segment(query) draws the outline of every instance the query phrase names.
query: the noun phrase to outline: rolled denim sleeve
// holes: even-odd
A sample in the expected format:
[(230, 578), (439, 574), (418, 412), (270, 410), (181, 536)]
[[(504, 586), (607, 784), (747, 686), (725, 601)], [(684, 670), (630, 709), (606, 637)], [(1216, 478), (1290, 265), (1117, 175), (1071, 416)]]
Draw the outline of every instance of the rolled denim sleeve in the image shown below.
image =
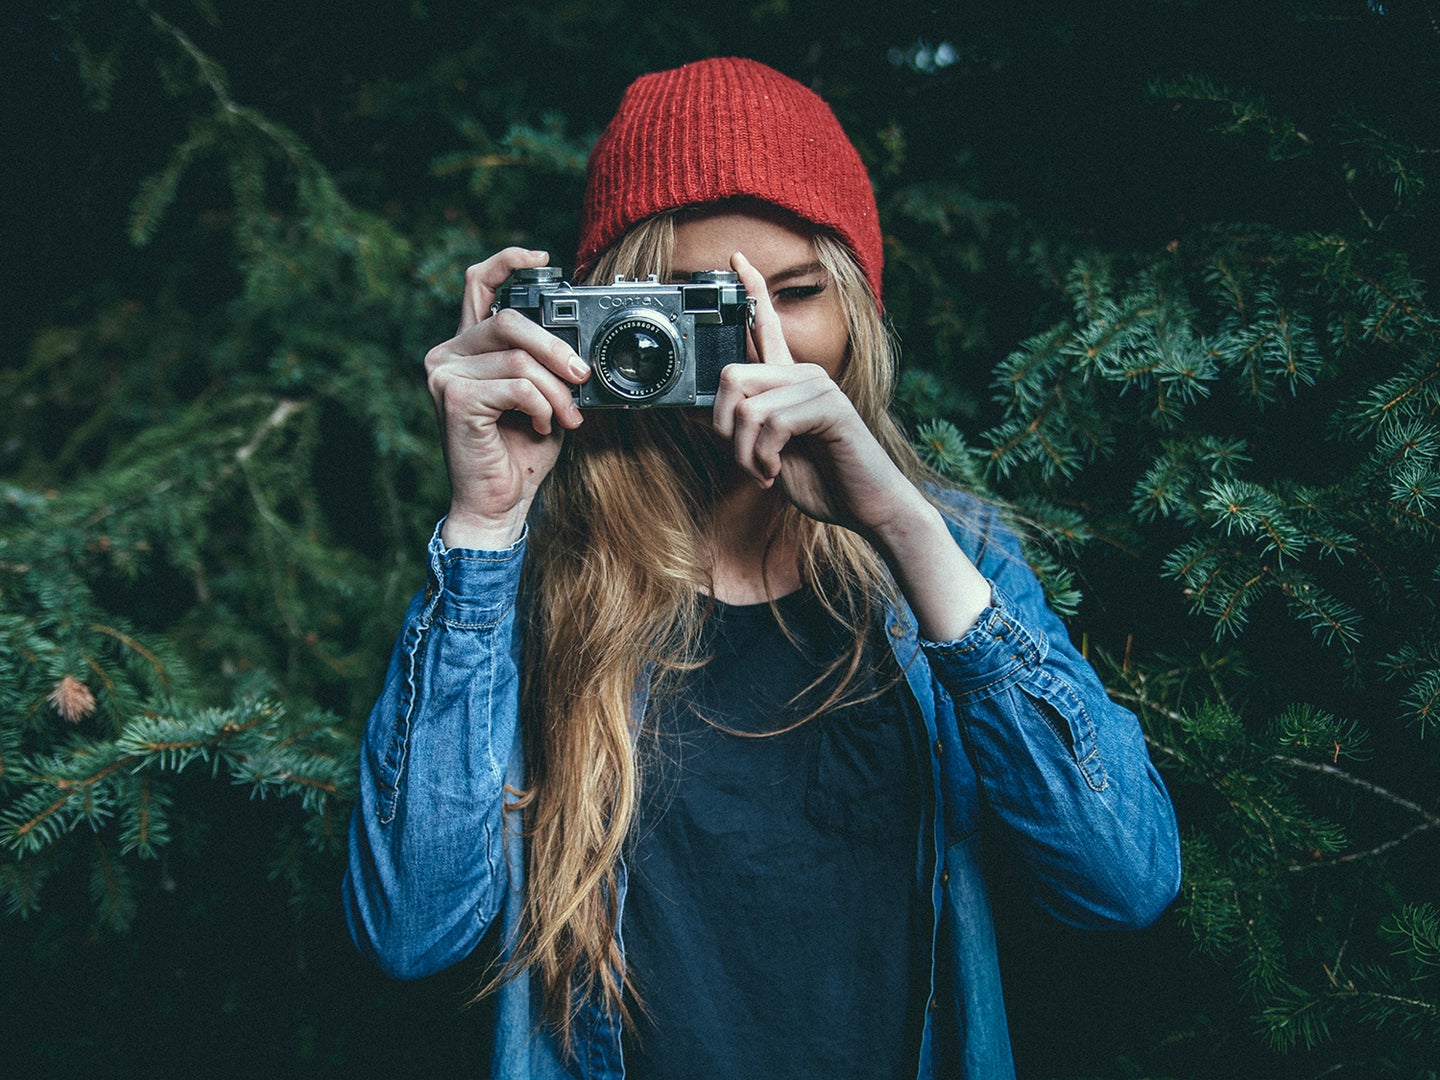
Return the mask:
[(503, 799), (506, 772), (518, 738), (519, 678), (516, 606), (525, 537), (503, 552), (444, 548), (437, 531), (431, 542), (427, 588), (412, 601), (391, 658), (383, 691), (368, 719), (361, 747), (359, 797), (351, 822), (348, 865), (343, 890), (347, 922), (357, 947), (390, 974), (407, 979), (433, 973), (467, 956), (500, 910), (506, 891)]
[(998, 819), (1022, 861), (1041, 904), (1064, 922), (1096, 928), (1140, 927), (1155, 921), (1178, 892), (1180, 877), (1178, 834), (1171, 801), (1148, 755), (1137, 719), (1110, 699), (1094, 670), (1072, 645), (1064, 625), (1050, 608), (1013, 535), (986, 510), (958, 537), (992, 585), (992, 601), (975, 626), (957, 641), (921, 642), (941, 687), (953, 698), (961, 740), (978, 777), (985, 805)]

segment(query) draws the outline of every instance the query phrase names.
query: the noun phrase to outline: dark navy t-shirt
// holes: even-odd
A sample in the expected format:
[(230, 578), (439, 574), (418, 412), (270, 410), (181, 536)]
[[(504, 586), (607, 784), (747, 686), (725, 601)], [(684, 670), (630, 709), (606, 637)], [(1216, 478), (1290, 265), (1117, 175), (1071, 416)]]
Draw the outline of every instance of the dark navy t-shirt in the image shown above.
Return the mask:
[(803, 590), (778, 601), (784, 630), (768, 605), (732, 606), (718, 603), (706, 624), (708, 664), (690, 675), (682, 690), (652, 705), (639, 746), (644, 762), (644, 796), (629, 858), (629, 884), (622, 929), (628, 968), (643, 1002), (637, 1031), (625, 1037), (626, 1076), (678, 1080), (688, 1077), (914, 1078), (929, 974), (930, 916), (917, 883), (922, 804), (916, 755), (897, 697), (898, 672), (884, 643), (868, 649), (858, 688), (852, 685), (834, 709), (780, 732), (824, 701), (837, 678), (811, 685), (850, 640), (810, 591)]

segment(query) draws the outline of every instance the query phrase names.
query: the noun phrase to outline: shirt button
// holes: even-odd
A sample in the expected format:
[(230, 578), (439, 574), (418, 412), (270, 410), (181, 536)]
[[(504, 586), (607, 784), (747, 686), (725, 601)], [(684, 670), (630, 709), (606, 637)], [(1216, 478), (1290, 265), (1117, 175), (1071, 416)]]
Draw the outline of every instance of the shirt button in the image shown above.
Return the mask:
[(933, 745), (933, 750), (936, 757), (941, 757), (943, 750), (943, 745), (941, 740), (937, 739)]
[(940, 881), (942, 885), (947, 884), (950, 876), (948, 870), (942, 870), (940, 877)]

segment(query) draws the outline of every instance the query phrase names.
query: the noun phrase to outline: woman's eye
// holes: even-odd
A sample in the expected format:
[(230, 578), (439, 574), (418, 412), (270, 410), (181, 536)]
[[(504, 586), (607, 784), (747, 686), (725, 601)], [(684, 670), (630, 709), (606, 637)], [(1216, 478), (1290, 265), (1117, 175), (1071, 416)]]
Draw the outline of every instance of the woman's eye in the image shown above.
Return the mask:
[(809, 299), (823, 293), (825, 286), (822, 282), (808, 285), (787, 287), (777, 291), (776, 300), (792, 301)]

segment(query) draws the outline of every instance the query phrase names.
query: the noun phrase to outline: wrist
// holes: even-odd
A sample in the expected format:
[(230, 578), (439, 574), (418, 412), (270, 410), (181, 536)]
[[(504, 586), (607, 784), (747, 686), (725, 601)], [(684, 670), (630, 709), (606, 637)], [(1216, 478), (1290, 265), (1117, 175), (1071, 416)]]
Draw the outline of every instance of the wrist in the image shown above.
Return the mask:
[(528, 504), (518, 504), (507, 513), (499, 517), (477, 514), (452, 505), (440, 529), (440, 539), (447, 549), (461, 548), (490, 551), (504, 550), (514, 545), (524, 533)]
[(941, 511), (917, 490), (913, 490), (913, 498), (906, 501), (905, 505), (887, 516), (883, 522), (869, 530), (867, 538), (894, 571), (912, 559), (934, 551), (937, 545), (950, 545), (952, 540)]

